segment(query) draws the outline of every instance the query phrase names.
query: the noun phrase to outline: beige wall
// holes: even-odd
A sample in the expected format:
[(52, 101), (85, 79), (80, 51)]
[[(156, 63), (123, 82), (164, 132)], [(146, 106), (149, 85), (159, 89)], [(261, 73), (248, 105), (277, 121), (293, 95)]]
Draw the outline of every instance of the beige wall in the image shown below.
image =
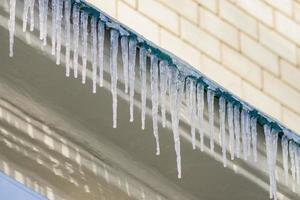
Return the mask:
[(136, 31), (163, 48), (177, 55), (235, 94), (261, 110), (282, 122), (292, 129), (300, 133), (300, 1), (290, 0), (86, 0)]

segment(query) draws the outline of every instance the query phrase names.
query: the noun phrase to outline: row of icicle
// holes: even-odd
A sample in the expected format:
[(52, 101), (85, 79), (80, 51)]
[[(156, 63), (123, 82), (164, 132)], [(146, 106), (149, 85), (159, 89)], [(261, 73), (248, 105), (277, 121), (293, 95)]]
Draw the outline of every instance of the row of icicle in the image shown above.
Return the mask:
[[(207, 105), (209, 127), (208, 132), (211, 152), (214, 152), (215, 131), (214, 120), (215, 107), (214, 103), (216, 92), (193, 79), (189, 77), (182, 77), (182, 73), (175, 66), (169, 66), (168, 62), (160, 59), (145, 48), (139, 45), (136, 39), (125, 34), (120, 34), (119, 30), (107, 26), (104, 21), (81, 10), (78, 4), (72, 4), (70, 0), (38, 0), (40, 40), (47, 46), (48, 28), (49, 5), (52, 7), (51, 12), (52, 21), (51, 26), (51, 36), (52, 54), (56, 56), (56, 65), (60, 64), (63, 28), (65, 36), (66, 76), (70, 76), (70, 70), (72, 65), (74, 78), (78, 77), (78, 67), (80, 61), (82, 68), (81, 72), (82, 78), (82, 83), (86, 83), (86, 73), (88, 56), (87, 51), (91, 47), (92, 78), (93, 86), (92, 91), (96, 94), (97, 82), (101, 88), (103, 84), (103, 57), (105, 28), (110, 30), (110, 68), (113, 115), (113, 127), (117, 128), (117, 94), (118, 70), (117, 61), (119, 41), (121, 46), (122, 54), (124, 86), (125, 93), (129, 93), (130, 105), (130, 123), (134, 120), (133, 112), (135, 85), (136, 56), (139, 56), (139, 75), (141, 83), (141, 113), (142, 129), (145, 129), (145, 120), (147, 93), (146, 72), (147, 60), (150, 56), (150, 72), (153, 132), (156, 142), (156, 154), (160, 155), (158, 128), (159, 110), (160, 106), (162, 127), (166, 127), (167, 102), (167, 96), (169, 96), (169, 104), (176, 156), (177, 160), (178, 178), (181, 178), (181, 166), (179, 120), (180, 107), (185, 98), (187, 106), (189, 123), (191, 127), (192, 147), (196, 150), (196, 132), (199, 131), (200, 143), (200, 150), (204, 151), (204, 105)], [(221, 95), (219, 99), (219, 131), (220, 145), (222, 150), (223, 166), (227, 166), (227, 148), (231, 159), (242, 157), (246, 161), (251, 155), (254, 162), (257, 162), (257, 118), (250, 115), (249, 111), (240, 106), (228, 101)], [(288, 185), (289, 170), (291, 170), (292, 179), (300, 185), (300, 149), (298, 145), (283, 135), (281, 140), (285, 181)], [(266, 142), (266, 147), (270, 186), (270, 198), (276, 199), (276, 167), (278, 132), (269, 125), (264, 125), (264, 130)], [(23, 31), (26, 31), (30, 15), (30, 31), (34, 31), (34, 10), (35, 0), (24, 0), (23, 21)], [(10, 0), (10, 7), (9, 30), (10, 35), (9, 56), (13, 57), (13, 48), (15, 28), (15, 18), (16, 0)], [(206, 93), (207, 104), (204, 99)], [(228, 131), (226, 135), (226, 123)]]

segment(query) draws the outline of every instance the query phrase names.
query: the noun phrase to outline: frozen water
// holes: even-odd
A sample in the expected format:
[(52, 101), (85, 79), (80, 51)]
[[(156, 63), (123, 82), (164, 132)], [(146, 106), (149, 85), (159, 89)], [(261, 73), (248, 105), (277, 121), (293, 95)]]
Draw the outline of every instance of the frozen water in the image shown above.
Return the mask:
[(226, 107), (226, 102), (224, 97), (220, 97), (219, 100), (219, 105), (220, 123), (220, 130), (222, 153), (223, 166), (225, 167), (227, 166), (226, 149), (226, 140), (225, 129), (225, 125)]
[(250, 125), (251, 129), (252, 145), (253, 151), (253, 156), (254, 162), (257, 162), (257, 119), (258, 118), (254, 117), (252, 118), (251, 119)]
[(34, 10), (35, 0), (30, 0), (30, 31), (33, 31), (34, 29)]
[(121, 39), (122, 56), (123, 66), (124, 85), (125, 89), (125, 93), (128, 93), (128, 69), (129, 65), (128, 61), (129, 57), (128, 59), (129, 53), (128, 47), (129, 49), (128, 44), (129, 46), (128, 42), (128, 38), (127, 36), (123, 36)]
[(135, 39), (131, 38), (129, 41), (129, 87), (130, 105), (130, 122), (133, 122), (134, 119), (133, 114), (134, 96), (135, 82), (135, 71), (136, 53), (136, 46), (137, 42)]
[[(43, 41), (43, 45), (45, 46), (47, 43), (47, 39), (48, 23), (48, 8), (49, 0), (44, 0), (44, 4), (43, 19), (44, 23), (43, 32), (43, 37), (42, 35)], [(68, 2), (67, 0), (66, 2)]]
[(199, 121), (199, 126), (200, 144), (200, 148), (202, 152), (204, 149), (204, 111), (204, 86), (200, 84), (198, 84), (197, 87), (197, 106), (198, 112), (197, 110)]
[(235, 150), (237, 158), (240, 158), (240, 130), (241, 132), (240, 123), (240, 109), (236, 104), (234, 107), (234, 126), (235, 142), (236, 142), (235, 145)]
[(215, 96), (214, 91), (213, 91), (209, 89), (208, 88), (207, 94), (208, 108), (209, 124), (209, 128), (210, 142), (210, 146), (211, 152), (214, 152), (214, 94)]
[(73, 7), (72, 17), (73, 23), (73, 58), (74, 76), (76, 79), (78, 76), (78, 66), (79, 42), (79, 29), (80, 15), (79, 8), (76, 3)]
[(186, 90), (187, 96), (187, 100), (188, 106), (187, 104), (188, 110), (189, 120), (191, 128), (192, 143), (193, 149), (196, 149), (196, 145), (195, 130), (195, 124), (196, 106), (196, 83), (191, 79), (187, 79), (186, 84), (187, 85)]
[(142, 104), (141, 113), (141, 123), (142, 123), (141, 127), (144, 131), (145, 127), (145, 123), (146, 105), (146, 100), (147, 100), (146, 96), (147, 92), (146, 77), (146, 68), (147, 52), (145, 48), (140, 48), (139, 54), (140, 53), (139, 57), (140, 65), (140, 71), (141, 89), (141, 106)]
[(56, 54), (55, 53), (56, 45), (56, 38), (57, 34), (56, 33), (57, 29), (56, 24), (57, 26), (57, 16), (56, 18), (58, 6), (57, 0), (52, 0), (52, 33), (51, 37), (52, 41), (51, 39), (52, 45), (52, 55)]
[(80, 29), (82, 45), (82, 82), (84, 85), (86, 81), (86, 77), (87, 59), (88, 41), (88, 17), (87, 13), (83, 12), (81, 12), (80, 21)]
[(113, 109), (113, 128), (116, 128), (117, 126), (117, 82), (118, 78), (117, 69), (117, 63), (118, 45), (119, 33), (117, 30), (111, 29), (110, 34), (110, 40), (111, 44), (110, 49), (110, 66), (111, 84), (111, 90), (113, 101), (112, 105)]
[(97, 18), (93, 16), (91, 20), (91, 25), (92, 43), (92, 75), (93, 89), (93, 93), (96, 93), (97, 77), (97, 46), (98, 48), (97, 39)]
[[(23, 32), (26, 32), (27, 27), (29, 10), (31, 2), (31, 0), (24, 0), (23, 16)], [(11, 6), (10, 8), (12, 8)]]
[(66, 55), (66, 76), (69, 77), (70, 73), (70, 60), (71, 42), (71, 25), (70, 21), (71, 13), (71, 2), (69, 1), (64, 1), (65, 4), (64, 5), (65, 23), (65, 37)]
[(58, 0), (57, 4), (58, 6), (56, 12), (56, 29), (56, 38), (57, 42), (56, 47), (56, 64), (58, 65), (60, 64), (61, 48), (61, 35), (62, 31), (61, 30), (63, 10), (63, 1), (60, 1)]
[(228, 123), (229, 139), (229, 146), (231, 158), (232, 161), (234, 158), (235, 152), (235, 148), (234, 131), (234, 124), (233, 120), (234, 116), (233, 109), (233, 104), (230, 102), (228, 102), (227, 105), (227, 114), (228, 118), (227, 116)]
[(162, 122), (162, 126), (165, 127), (166, 125), (166, 96), (168, 84), (168, 80), (167, 71), (168, 69), (167, 62), (163, 61), (161, 61), (159, 65), (160, 73), (160, 100), (161, 110)]
[(15, 16), (16, 12), (15, 14), (16, 6), (16, 0), (10, 0), (10, 10), (9, 27), (9, 56), (12, 57), (13, 57), (13, 50), (14, 42), (15, 26)]
[(104, 27), (104, 23), (101, 21), (99, 21), (98, 24), (98, 53), (99, 77), (99, 84), (101, 88), (103, 85), (103, 73), (104, 57), (104, 38), (105, 34)]
[(288, 175), (289, 177), (288, 170), (288, 138), (287, 140), (286, 136), (282, 136), (281, 140), (282, 152), (283, 160), (282, 158), (283, 162), (283, 166), (284, 170), (285, 180), (286, 185), (288, 185)]
[(152, 55), (151, 58), (151, 69), (150, 67), (151, 73), (151, 91), (152, 109), (152, 113), (153, 129), (153, 133), (155, 138), (156, 144), (156, 155), (159, 155), (160, 153), (159, 141), (158, 130), (158, 93), (159, 95), (158, 88), (158, 61), (157, 57)]

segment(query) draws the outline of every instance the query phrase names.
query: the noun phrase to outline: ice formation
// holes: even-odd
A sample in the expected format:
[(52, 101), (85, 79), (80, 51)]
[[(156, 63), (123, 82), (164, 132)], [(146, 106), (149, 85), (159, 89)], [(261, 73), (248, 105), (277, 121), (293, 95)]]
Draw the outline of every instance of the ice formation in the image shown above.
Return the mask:
[[(214, 134), (216, 121), (214, 100), (218, 98), (220, 137), (220, 144), (222, 151), (223, 165), (226, 166), (229, 162), (225, 156), (228, 150), (231, 160), (242, 156), (245, 161), (252, 157), (254, 162), (258, 162), (257, 143), (257, 129), (258, 123), (264, 127), (270, 188), (270, 197), (277, 199), (276, 166), (278, 136), (281, 140), (284, 177), (287, 186), (289, 181), (300, 185), (300, 148), (297, 140), (290, 131), (284, 128), (277, 130), (264, 120), (259, 120), (266, 117), (239, 102), (235, 97), (229, 99), (225, 91), (206, 81), (204, 75), (195, 78), (195, 74), (190, 75), (177, 66), (173, 60), (160, 55), (160, 50), (153, 48), (142, 39), (131, 34), (124, 34), (124, 28), (100, 14), (100, 17), (82, 8), (80, 3), (67, 0), (38, 0), (38, 21), (39, 35), (42, 45), (47, 45), (48, 31), (51, 31), (50, 37), (52, 49), (52, 54), (56, 56), (56, 63), (60, 65), (62, 50), (65, 46), (66, 76), (69, 76), (72, 66), (75, 79), (80, 71), (82, 75), (82, 83), (86, 82), (87, 65), (89, 57), (92, 64), (92, 75), (93, 90), (95, 94), (98, 80), (101, 87), (103, 86), (105, 34), (109, 33), (110, 39), (109, 50), (109, 72), (111, 79), (111, 85), (113, 120), (113, 127), (117, 128), (117, 112), (118, 50), (120, 41), (125, 94), (129, 92), (130, 112), (130, 121), (133, 122), (133, 109), (134, 101), (136, 60), (139, 67), (139, 76), (141, 84), (141, 128), (145, 130), (145, 123), (147, 104), (147, 58), (151, 57), (150, 74), (150, 93), (148, 97), (152, 103), (152, 110), (153, 132), (156, 143), (156, 154), (160, 153), (158, 132), (159, 114), (159, 107), (161, 114), (161, 122), (163, 127), (167, 126), (167, 117), (169, 113), (174, 142), (176, 158), (178, 178), (181, 178), (180, 132), (179, 127), (182, 100), (185, 93), (188, 110), (188, 120), (190, 127), (192, 146), (195, 150), (197, 144), (196, 129), (199, 129), (200, 143), (200, 150), (204, 150), (205, 125), (204, 120), (204, 108), (207, 104), (208, 118), (208, 130), (207, 135), (210, 141), (210, 150), (214, 153), (214, 144), (218, 143)], [(23, 31), (26, 31), (29, 20), (30, 31), (34, 31), (35, 0), (24, 0), (22, 17), (23, 23)], [(9, 57), (13, 56), (16, 10), (16, 5), (23, 1), (10, 0), (9, 19), (8, 27), (9, 31)], [(51, 26), (48, 30), (48, 12), (51, 13)], [(81, 57), (82, 71), (78, 69), (78, 61)], [(91, 57), (88, 56), (88, 51), (91, 51)], [(50, 5), (52, 9), (48, 9)], [(205, 94), (207, 97), (205, 102)]]

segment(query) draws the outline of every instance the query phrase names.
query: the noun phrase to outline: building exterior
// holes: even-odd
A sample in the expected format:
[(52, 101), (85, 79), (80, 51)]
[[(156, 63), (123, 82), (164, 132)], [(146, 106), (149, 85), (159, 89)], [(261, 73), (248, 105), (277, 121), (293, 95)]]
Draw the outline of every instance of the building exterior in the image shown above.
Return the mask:
[(296, 122), (300, 121), (300, 85), (299, 81), (300, 73), (300, 37), (300, 2), (296, 0), (184, 0), (116, 0), (108, 1), (88, 0), (88, 1), (128, 26), (156, 44), (188, 62), (212, 79), (249, 103), (273, 117), (299, 133), (300, 129), (300, 124)]

